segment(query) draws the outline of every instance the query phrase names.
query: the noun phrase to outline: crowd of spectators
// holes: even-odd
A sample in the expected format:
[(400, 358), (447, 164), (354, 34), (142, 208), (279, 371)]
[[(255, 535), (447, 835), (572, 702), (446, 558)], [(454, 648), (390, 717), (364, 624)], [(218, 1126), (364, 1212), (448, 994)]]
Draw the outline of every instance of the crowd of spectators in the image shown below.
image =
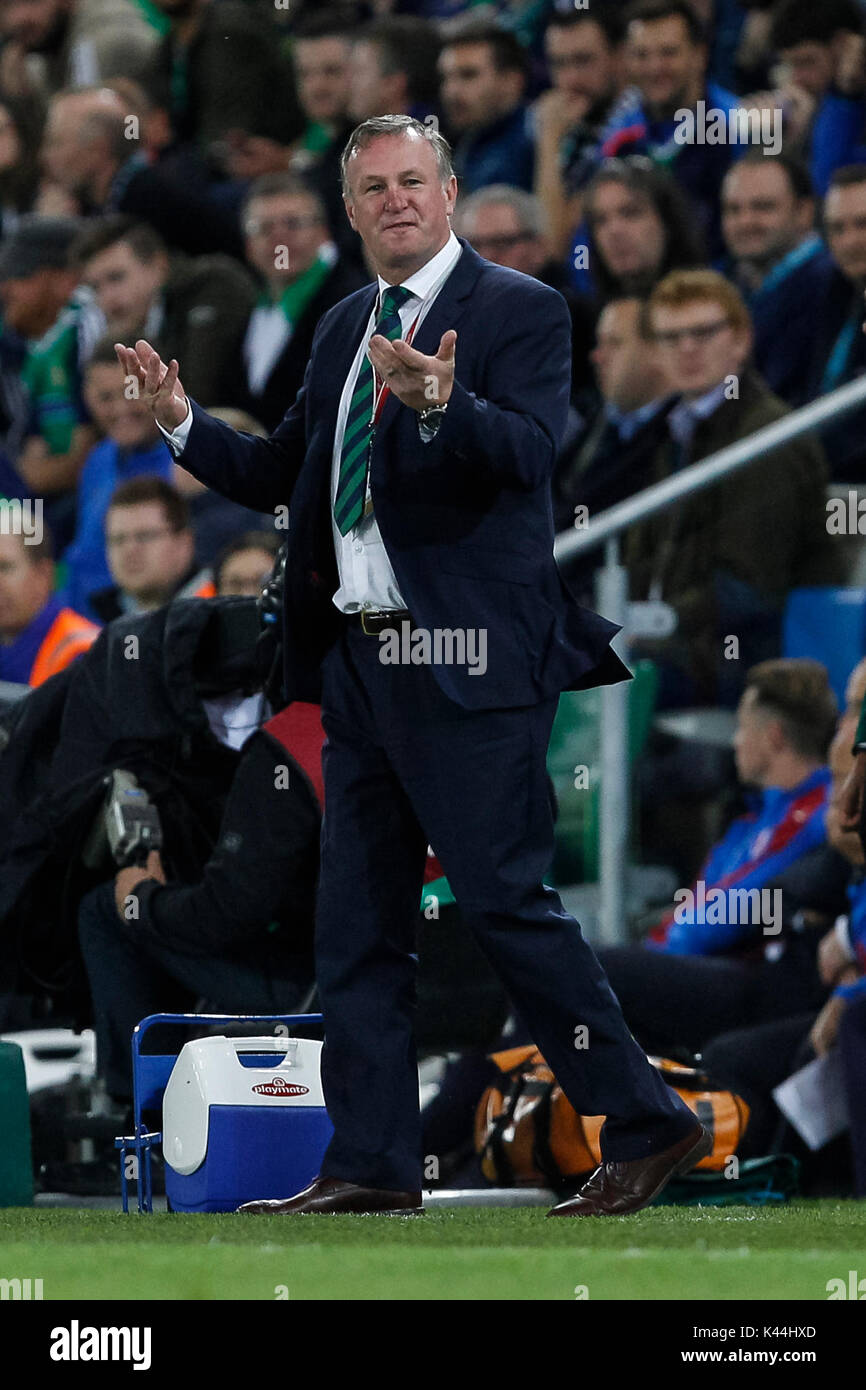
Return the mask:
[[(338, 161), (352, 127), (369, 116), (402, 112), (441, 129), (451, 143), (460, 187), (453, 229), (482, 256), (557, 288), (573, 322), (572, 407), (552, 486), (556, 530), (588, 525), (603, 511), (849, 382), (866, 370), (866, 0), (533, 0), (346, 0), (0, 0), (0, 500), (40, 513), (40, 539), (0, 533), (0, 680), (37, 686), (86, 652), (112, 618), (151, 613), (176, 598), (258, 594), (282, 539), (274, 521), (209, 493), (176, 462), (112, 345), (144, 338), (181, 365), (183, 388), (202, 405), (251, 434), (272, 432), (301, 387), (314, 331), (323, 312), (374, 278), (342, 204)], [(827, 531), (827, 484), (866, 485), (866, 408), (767, 452), (752, 467), (627, 531), (622, 546), (632, 601), (664, 610), (670, 621), (632, 636), (630, 652), (657, 664), (661, 710), (725, 705), (745, 721), (759, 706), (769, 762), (752, 781), (764, 794), (771, 835), (802, 795), (826, 844), (828, 691), (779, 674), (784, 606), (793, 588), (845, 583), (849, 552)], [(692, 953), (694, 933), (667, 930), (654, 962), (665, 1017), (671, 955)], [(610, 963), (636, 1018), (649, 952)], [(565, 580), (591, 606), (600, 550), (562, 563)], [(817, 969), (813, 951), (794, 1013), (820, 1009), (832, 972)], [(832, 896), (861, 863), (837, 830)], [(756, 1006), (738, 1019), (735, 1005), (712, 1034), (781, 1021)], [(742, 943), (721, 935), (697, 954), (741, 959)], [(677, 1041), (699, 1048), (712, 1039), (699, 1029)], [(811, 743), (802, 730), (804, 709), (818, 720)], [(859, 969), (853, 947), (844, 970)]]

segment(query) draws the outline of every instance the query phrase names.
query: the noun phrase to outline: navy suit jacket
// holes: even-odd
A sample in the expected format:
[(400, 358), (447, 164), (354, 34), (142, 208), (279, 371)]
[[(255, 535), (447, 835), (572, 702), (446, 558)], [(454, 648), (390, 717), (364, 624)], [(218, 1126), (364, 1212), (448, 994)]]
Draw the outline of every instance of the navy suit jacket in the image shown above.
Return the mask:
[[(608, 646), (618, 627), (578, 605), (563, 583), (553, 557), (551, 478), (566, 420), (570, 385), (570, 316), (562, 295), (535, 279), (485, 261), (461, 237), (462, 253), (412, 340), (419, 352), (434, 354), (445, 329), (457, 330), (456, 375), (446, 413), (433, 441), (420, 438), (417, 413), (389, 394), (376, 431), (370, 469), (371, 493), (379, 529), (401, 593), (416, 625), (429, 629), (486, 629), (487, 670), (473, 676), (472, 665), (433, 664), (432, 673), (447, 696), (469, 709), (531, 705), (559, 692), (622, 680), (630, 674)], [(332, 457), (339, 399), (378, 293), (374, 283), (351, 294), (323, 315), (316, 330), (302, 389), (271, 437), (257, 440), (212, 419), (193, 401), (193, 421), (181, 461), (200, 480), (231, 499), (265, 512), (290, 507), (285, 616), (286, 683), (290, 699), (317, 699), (320, 693), (319, 666), (340, 630), (341, 620), (332, 598), (339, 585), (331, 520)]]

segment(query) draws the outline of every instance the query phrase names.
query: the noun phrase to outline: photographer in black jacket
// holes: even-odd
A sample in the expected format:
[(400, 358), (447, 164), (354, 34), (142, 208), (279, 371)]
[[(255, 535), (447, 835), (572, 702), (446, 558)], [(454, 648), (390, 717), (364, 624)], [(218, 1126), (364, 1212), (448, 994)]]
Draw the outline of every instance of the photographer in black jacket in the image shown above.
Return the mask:
[[(301, 1011), (313, 985), (312, 938), (321, 808), (321, 746), (324, 738), (318, 706), (295, 703), (245, 739), (213, 852), (197, 882), (167, 881), (159, 854), (152, 851), (145, 866), (128, 866), (81, 898), (78, 916), (79, 938), (92, 996), (99, 1071), (111, 1096), (122, 1101), (131, 1095), (130, 1040), (135, 1024), (152, 1012), (193, 1010), (200, 999), (219, 1013), (265, 1013)], [(220, 702), (230, 737), (244, 737), (233, 715), (242, 717), (250, 701)], [(214, 727), (214, 701), (205, 703)]]

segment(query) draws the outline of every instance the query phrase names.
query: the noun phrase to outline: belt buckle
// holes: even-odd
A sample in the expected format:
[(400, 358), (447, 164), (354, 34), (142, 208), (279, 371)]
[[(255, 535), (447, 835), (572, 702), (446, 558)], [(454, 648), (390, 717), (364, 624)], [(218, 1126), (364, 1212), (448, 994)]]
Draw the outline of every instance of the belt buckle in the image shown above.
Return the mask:
[(377, 635), (375, 631), (368, 629), (366, 624), (368, 615), (371, 617), (380, 611), (368, 608), (362, 608), (361, 613), (361, 624), (363, 632), (367, 635)]

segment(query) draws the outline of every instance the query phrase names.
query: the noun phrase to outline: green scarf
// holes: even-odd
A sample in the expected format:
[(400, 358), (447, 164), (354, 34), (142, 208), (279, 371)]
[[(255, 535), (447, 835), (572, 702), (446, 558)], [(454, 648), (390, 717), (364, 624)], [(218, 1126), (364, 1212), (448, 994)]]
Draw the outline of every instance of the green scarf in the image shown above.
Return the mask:
[(289, 322), (294, 326), (333, 268), (333, 263), (320, 251), (317, 257), (308, 269), (300, 274), (284, 288), (278, 300), (274, 301), (266, 290), (259, 297), (257, 307), (273, 307), (276, 302)]

